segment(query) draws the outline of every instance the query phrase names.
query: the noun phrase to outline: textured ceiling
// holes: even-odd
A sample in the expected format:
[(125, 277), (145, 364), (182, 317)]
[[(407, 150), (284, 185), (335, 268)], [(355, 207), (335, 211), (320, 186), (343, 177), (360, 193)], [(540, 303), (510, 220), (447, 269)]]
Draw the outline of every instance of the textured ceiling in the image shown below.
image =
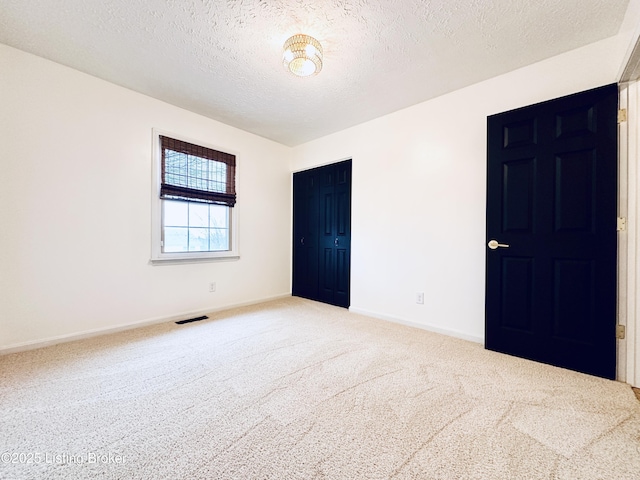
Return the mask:
[[(629, 0), (140, 0), (0, 0), (0, 42), (54, 61), (287, 145), (297, 145), (517, 68), (617, 34)], [(324, 46), (324, 68), (318, 76), (304, 79), (291, 75), (282, 68), (281, 53), (283, 42), (295, 32), (315, 36)]]

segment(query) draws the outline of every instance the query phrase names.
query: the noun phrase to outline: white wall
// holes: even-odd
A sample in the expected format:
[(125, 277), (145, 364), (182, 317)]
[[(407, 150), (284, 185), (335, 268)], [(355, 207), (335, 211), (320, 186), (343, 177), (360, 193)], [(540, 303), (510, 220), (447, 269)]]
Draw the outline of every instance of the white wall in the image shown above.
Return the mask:
[[(493, 114), (614, 82), (627, 46), (624, 39), (613, 37), (420, 104), (352, 128), (294, 148), (291, 169), (295, 171), (346, 158), (353, 158), (353, 183), (351, 308), (355, 311), (425, 327), (479, 341), (484, 339), (486, 116)], [(425, 305), (417, 305), (414, 298), (417, 292), (425, 292)]]
[[(290, 149), (278, 144), (9, 47), (0, 44), (0, 351), (71, 335), (171, 317), (274, 297), (290, 293)], [(240, 260), (197, 264), (150, 266), (151, 144), (153, 127), (202, 141), (238, 154), (238, 192)], [(217, 293), (208, 293), (208, 283), (217, 281)]]

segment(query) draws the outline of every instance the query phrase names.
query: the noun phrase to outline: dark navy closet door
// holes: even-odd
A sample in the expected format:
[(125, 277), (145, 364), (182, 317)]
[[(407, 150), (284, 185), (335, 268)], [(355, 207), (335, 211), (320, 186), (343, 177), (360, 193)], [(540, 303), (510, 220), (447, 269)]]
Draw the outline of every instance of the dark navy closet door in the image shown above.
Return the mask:
[(347, 308), (350, 304), (351, 209), (351, 160), (294, 174), (293, 184), (294, 190), (294, 223), (293, 282), (292, 291), (294, 295), (312, 299)]

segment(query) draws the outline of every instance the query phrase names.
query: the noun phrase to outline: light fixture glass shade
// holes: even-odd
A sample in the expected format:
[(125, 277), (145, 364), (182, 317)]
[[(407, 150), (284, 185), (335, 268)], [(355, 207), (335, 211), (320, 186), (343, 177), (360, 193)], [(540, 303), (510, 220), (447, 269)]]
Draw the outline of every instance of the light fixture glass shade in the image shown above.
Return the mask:
[(322, 63), (323, 53), (321, 44), (314, 38), (310, 36), (302, 34), (296, 34), (288, 39), (284, 44), (283, 61), (284, 66), (293, 74), (304, 77), (315, 75), (322, 69)]

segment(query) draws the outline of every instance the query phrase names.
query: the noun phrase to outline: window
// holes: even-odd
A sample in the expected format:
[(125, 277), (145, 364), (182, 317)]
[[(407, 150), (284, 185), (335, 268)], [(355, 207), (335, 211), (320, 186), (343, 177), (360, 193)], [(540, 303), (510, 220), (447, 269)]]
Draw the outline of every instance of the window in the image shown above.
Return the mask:
[(154, 169), (153, 230), (152, 261), (178, 261), (237, 257), (236, 220), (236, 195), (235, 184), (236, 156), (196, 143), (154, 131)]

